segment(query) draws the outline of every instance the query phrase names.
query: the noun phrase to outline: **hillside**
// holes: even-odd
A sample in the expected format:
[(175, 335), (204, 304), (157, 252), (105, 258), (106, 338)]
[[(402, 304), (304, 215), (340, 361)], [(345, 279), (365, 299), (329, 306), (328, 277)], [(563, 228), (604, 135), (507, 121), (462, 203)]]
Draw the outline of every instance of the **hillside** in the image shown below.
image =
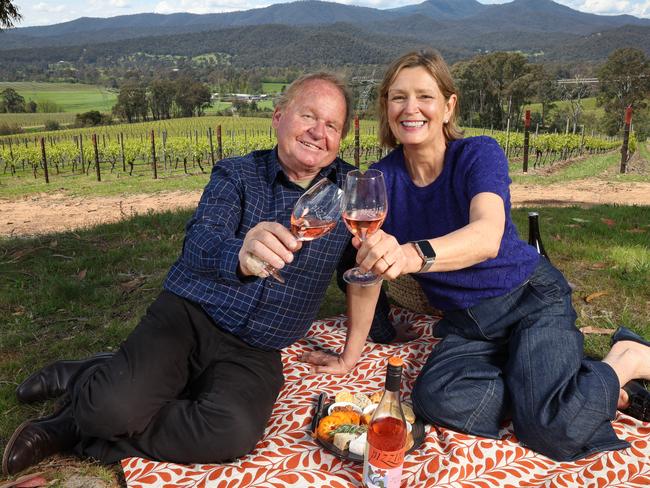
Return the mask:
[(424, 46), (437, 47), (451, 63), (481, 53), (500, 50), (518, 50), (541, 62), (567, 63), (577, 60), (588, 63), (600, 63), (616, 48), (632, 46), (640, 48), (650, 55), (650, 20), (626, 16), (602, 16), (583, 13), (549, 0), (517, 0), (504, 4), (484, 5), (474, 0), (428, 0), (420, 4), (385, 10), (311, 0), (307, 0), (232, 13), (199, 15), (183, 13), (166, 15), (142, 14), (99, 19), (85, 18), (51, 26), (14, 29), (0, 33), (0, 79), (30, 79), (60, 70), (63, 61), (69, 73), (92, 69), (118, 68), (172, 69), (183, 65), (182, 58), (214, 54), (219, 64), (240, 68), (266, 67), (271, 68), (380, 64), (402, 52)]
[[(641, 19), (631, 16), (601, 16), (577, 11), (549, 0), (517, 0), (503, 4), (484, 5), (475, 0), (427, 0), (419, 4), (385, 10), (313, 0), (272, 5), (268, 7), (228, 13), (199, 15), (186, 13), (178, 13), (165, 15), (149, 13), (105, 18), (81, 18), (68, 22), (48, 26), (19, 28), (3, 32), (1, 36), (0, 50), (10, 50), (27, 48), (101, 44), (106, 42), (154, 36), (193, 33), (220, 30), (231, 27), (277, 24), (293, 26), (330, 25), (342, 22), (354, 25), (358, 29), (370, 29), (374, 26), (394, 22), (399, 26), (415, 18), (428, 19), (446, 25), (446, 30), (457, 31), (453, 41), (461, 49), (468, 47), (462, 41), (463, 35), (471, 36), (481, 33), (501, 33), (512, 30), (520, 32), (549, 35), (552, 43), (555, 34), (584, 35), (619, 28), (624, 25), (650, 26), (650, 19)], [(397, 33), (401, 36), (409, 36), (409, 28), (405, 27), (383, 31)], [(428, 31), (434, 38), (436, 31)]]

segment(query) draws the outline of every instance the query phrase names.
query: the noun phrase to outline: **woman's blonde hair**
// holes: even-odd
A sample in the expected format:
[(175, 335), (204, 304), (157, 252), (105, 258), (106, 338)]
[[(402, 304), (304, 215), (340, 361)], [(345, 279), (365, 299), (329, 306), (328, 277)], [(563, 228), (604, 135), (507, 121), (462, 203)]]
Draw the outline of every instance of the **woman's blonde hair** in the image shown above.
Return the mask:
[[(458, 97), (458, 92), (448, 67), (440, 53), (432, 49), (408, 52), (396, 60), (390, 65), (385, 74), (379, 89), (379, 130), (380, 144), (385, 147), (394, 148), (399, 144), (390, 128), (387, 113), (387, 102), (388, 90), (401, 70), (405, 68), (424, 67), (431, 75), (447, 101), (454, 93)], [(457, 102), (447, 122), (443, 127), (443, 132), (447, 141), (463, 138), (463, 132), (457, 124), (457, 116), (458, 104)]]

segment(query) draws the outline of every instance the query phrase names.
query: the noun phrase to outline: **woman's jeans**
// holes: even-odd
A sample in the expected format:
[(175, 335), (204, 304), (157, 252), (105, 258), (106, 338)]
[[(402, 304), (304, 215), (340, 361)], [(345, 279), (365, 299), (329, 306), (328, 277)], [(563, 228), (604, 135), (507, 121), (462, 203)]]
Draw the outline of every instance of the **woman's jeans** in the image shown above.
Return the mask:
[(542, 257), (530, 279), (507, 295), (484, 300), (477, 305), (463, 310), (447, 312), (436, 328), (436, 336), (443, 338), (434, 348), (416, 382), (412, 395), (416, 413), (428, 422), (443, 425), (459, 431), (491, 438), (498, 438), (500, 426), (505, 419), (512, 418), (515, 435), (524, 445), (553, 459), (562, 461), (579, 459), (595, 452), (626, 448), (629, 444), (617, 438), (610, 422), (615, 416), (620, 387), (617, 376), (610, 366), (602, 362), (583, 357), (583, 336), (575, 326), (576, 315), (571, 303), (571, 290), (563, 275)]

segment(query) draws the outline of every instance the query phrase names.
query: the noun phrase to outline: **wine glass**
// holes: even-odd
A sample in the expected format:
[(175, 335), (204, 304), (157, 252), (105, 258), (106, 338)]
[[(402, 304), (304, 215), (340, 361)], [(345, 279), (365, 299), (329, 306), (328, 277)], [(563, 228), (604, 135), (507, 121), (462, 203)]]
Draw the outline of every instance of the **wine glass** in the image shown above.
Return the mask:
[[(370, 169), (363, 173), (358, 170), (351, 171), (347, 175), (344, 187), (343, 210), (343, 219), (350, 232), (363, 241), (379, 229), (385, 219), (387, 211), (387, 195), (383, 173), (378, 170)], [(343, 278), (347, 283), (368, 286), (381, 281), (381, 277), (371, 272), (363, 272), (360, 268), (356, 267), (345, 272)]]
[[(297, 201), (291, 215), (291, 231), (298, 241), (311, 241), (325, 235), (335, 228), (341, 213), (341, 203), (343, 195), (343, 191), (327, 178), (323, 178), (306, 191)], [(263, 261), (264, 269), (280, 283), (285, 283), (285, 280), (276, 268)]]

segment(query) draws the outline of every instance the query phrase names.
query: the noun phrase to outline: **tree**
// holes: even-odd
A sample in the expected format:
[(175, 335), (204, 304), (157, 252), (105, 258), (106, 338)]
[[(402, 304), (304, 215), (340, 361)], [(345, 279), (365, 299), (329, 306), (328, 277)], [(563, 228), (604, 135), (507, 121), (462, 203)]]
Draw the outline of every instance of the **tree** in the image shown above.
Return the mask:
[(117, 102), (113, 109), (114, 113), (129, 123), (136, 121), (140, 119), (146, 120), (148, 112), (147, 94), (145, 86), (139, 82), (131, 79), (122, 86), (118, 95)]
[(575, 83), (567, 83), (561, 88), (562, 99), (568, 102), (569, 115), (572, 125), (572, 133), (575, 134), (581, 118), (583, 108), (582, 101), (591, 94), (591, 90), (590, 86), (580, 80), (580, 76), (575, 76)]
[(195, 114), (199, 116), (203, 114), (204, 110), (211, 104), (211, 94), (208, 86), (203, 83), (194, 81), (188, 78), (181, 78), (177, 80), (176, 93), (174, 99), (175, 104), (178, 110), (178, 115), (185, 117), (190, 117)]
[(605, 113), (603, 120), (604, 125), (609, 135), (614, 135), (622, 129), (624, 113), (627, 106), (631, 106), (636, 111), (643, 110), (648, 104), (644, 101), (650, 94), (650, 62), (642, 50), (634, 48), (622, 48), (613, 52), (598, 72), (599, 86), (598, 103), (604, 107)]
[(82, 113), (76, 114), (75, 119), (75, 126), (94, 126), (101, 125), (102, 121), (102, 114), (98, 111), (93, 110)]
[(507, 119), (520, 120), (522, 107), (533, 95), (535, 91), (533, 82), (536, 78), (536, 70), (528, 63), (523, 55), (516, 53), (499, 52), (476, 57), (469, 61), (454, 66), (453, 73), (458, 82), (458, 86), (461, 93), (460, 102), (461, 115), (464, 121), (471, 122), (476, 121), (480, 125), (487, 127), (491, 126), (504, 127)]
[(10, 28), (14, 26), (14, 22), (16, 22), (22, 19), (22, 17), (18, 10), (12, 3), (10, 0), (0, 0), (0, 32), (4, 28)]
[(541, 109), (540, 122), (542, 126), (546, 126), (549, 112), (556, 107), (555, 100), (560, 99), (560, 91), (554, 76), (553, 76), (540, 65), (536, 65), (537, 75), (535, 76), (536, 80), (533, 85), (536, 92), (536, 99), (541, 105)]
[(22, 113), (26, 111), (25, 104), (25, 99), (12, 88), (7, 88), (0, 93), (0, 112), (15, 113)]
[(149, 102), (153, 118), (156, 120), (167, 119), (171, 117), (172, 106), (176, 90), (176, 86), (173, 81), (161, 79), (157, 79), (152, 81), (149, 87)]

